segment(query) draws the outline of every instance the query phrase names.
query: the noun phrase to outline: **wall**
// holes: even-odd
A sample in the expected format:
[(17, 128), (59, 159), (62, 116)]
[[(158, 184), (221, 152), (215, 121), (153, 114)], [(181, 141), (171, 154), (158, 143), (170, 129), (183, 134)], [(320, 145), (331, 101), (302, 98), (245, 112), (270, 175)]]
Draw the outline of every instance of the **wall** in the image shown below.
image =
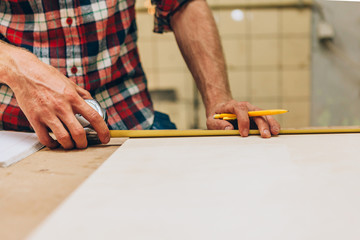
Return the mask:
[[(230, 82), (234, 98), (240, 101), (248, 101), (264, 109), (275, 108), (284, 108), (289, 109), (291, 113), (276, 117), (284, 127), (297, 127), (308, 126), (310, 122), (310, 61), (311, 9), (307, 7), (294, 7), (299, 1), (267, 1), (212, 0), (208, 2), (211, 7), (220, 32), (228, 68)], [(170, 113), (171, 117), (180, 129), (191, 128), (206, 128), (204, 108), (200, 102), (198, 110), (196, 104), (198, 97), (191, 75), (187, 69), (176, 44), (172, 33), (163, 34), (161, 35), (152, 33), (153, 22), (152, 17), (142, 10), (141, 3), (138, 3), (137, 17), (139, 32), (139, 45), (142, 61), (149, 80), (149, 90), (154, 91), (171, 89), (175, 90), (177, 99), (173, 101), (168, 101), (155, 96), (154, 103), (156, 109)], [(235, 9), (242, 11), (244, 18), (239, 21), (233, 19), (231, 15)]]
[[(335, 31), (334, 45), (340, 50), (340, 55), (336, 54), (325, 47), (317, 41), (317, 35), (313, 33), (313, 67), (312, 75), (313, 81), (312, 85), (313, 89), (313, 104), (311, 121), (312, 125), (319, 126), (325, 126), (356, 125), (360, 125), (360, 33), (359, 29), (360, 25), (360, 3), (348, 2), (337, 2), (319, 1), (326, 19), (333, 27)], [(317, 24), (320, 19), (318, 10), (314, 15), (314, 19), (313, 32), (316, 33)], [(341, 54), (344, 54), (353, 61), (358, 63), (353, 64), (342, 57)]]

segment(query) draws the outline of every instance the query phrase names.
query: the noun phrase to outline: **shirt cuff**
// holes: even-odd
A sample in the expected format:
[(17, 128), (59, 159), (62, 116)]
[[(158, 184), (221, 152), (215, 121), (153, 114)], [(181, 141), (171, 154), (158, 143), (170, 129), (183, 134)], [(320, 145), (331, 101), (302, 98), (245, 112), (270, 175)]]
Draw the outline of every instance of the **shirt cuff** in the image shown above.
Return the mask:
[(183, 5), (192, 0), (152, 0), (152, 4), (156, 6), (155, 11), (154, 28), (154, 32), (159, 33), (167, 32), (172, 31), (170, 23), (170, 19), (173, 14), (183, 6)]

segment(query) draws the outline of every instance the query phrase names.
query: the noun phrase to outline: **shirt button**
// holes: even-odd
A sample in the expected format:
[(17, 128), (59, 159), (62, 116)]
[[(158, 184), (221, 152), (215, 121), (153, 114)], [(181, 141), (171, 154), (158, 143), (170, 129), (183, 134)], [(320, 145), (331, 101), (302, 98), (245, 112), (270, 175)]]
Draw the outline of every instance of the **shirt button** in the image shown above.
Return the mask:
[(66, 19), (66, 23), (70, 26), (71, 25), (73, 21), (71, 17), (69, 17)]
[(76, 74), (78, 70), (76, 66), (74, 66), (71, 68), (71, 72), (74, 74)]

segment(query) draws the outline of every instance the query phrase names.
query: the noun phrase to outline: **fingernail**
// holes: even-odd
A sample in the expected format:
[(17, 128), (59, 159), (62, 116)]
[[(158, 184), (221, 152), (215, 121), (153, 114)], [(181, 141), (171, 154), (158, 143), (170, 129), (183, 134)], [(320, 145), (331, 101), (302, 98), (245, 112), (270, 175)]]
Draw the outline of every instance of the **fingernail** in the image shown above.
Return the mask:
[(272, 130), (276, 132), (279, 132), (279, 128), (277, 127), (273, 127)]
[(232, 128), (229, 124), (229, 126), (226, 126), (224, 130), (232, 130)]
[(269, 136), (270, 134), (269, 130), (267, 129), (266, 128), (263, 132), (263, 134)]
[(249, 130), (248, 129), (244, 129), (242, 132), (242, 134), (241, 134), (243, 137), (248, 136), (248, 132)]

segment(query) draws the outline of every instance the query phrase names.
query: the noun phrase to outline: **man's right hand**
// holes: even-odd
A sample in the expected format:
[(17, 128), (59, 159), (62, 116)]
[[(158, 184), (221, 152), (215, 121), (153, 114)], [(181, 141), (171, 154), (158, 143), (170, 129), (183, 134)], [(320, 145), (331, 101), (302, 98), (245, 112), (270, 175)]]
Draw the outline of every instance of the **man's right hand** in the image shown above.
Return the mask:
[[(83, 99), (92, 99), (90, 93), (78, 86), (53, 67), (42, 62), (33, 54), (25, 50), (6, 44), (0, 42), (0, 73), (4, 72), (0, 81), (8, 85), (14, 92), (17, 102), (35, 131), (41, 143), (51, 148), (56, 148), (60, 143), (64, 149), (81, 148), (87, 148), (86, 134), (84, 129), (75, 117), (76, 112), (80, 114), (87, 119), (98, 134), (99, 138), (102, 143), (107, 143), (110, 139), (110, 134), (106, 124), (101, 116), (91, 107)], [(55, 141), (49, 134), (48, 129), (51, 129), (57, 140)]]

